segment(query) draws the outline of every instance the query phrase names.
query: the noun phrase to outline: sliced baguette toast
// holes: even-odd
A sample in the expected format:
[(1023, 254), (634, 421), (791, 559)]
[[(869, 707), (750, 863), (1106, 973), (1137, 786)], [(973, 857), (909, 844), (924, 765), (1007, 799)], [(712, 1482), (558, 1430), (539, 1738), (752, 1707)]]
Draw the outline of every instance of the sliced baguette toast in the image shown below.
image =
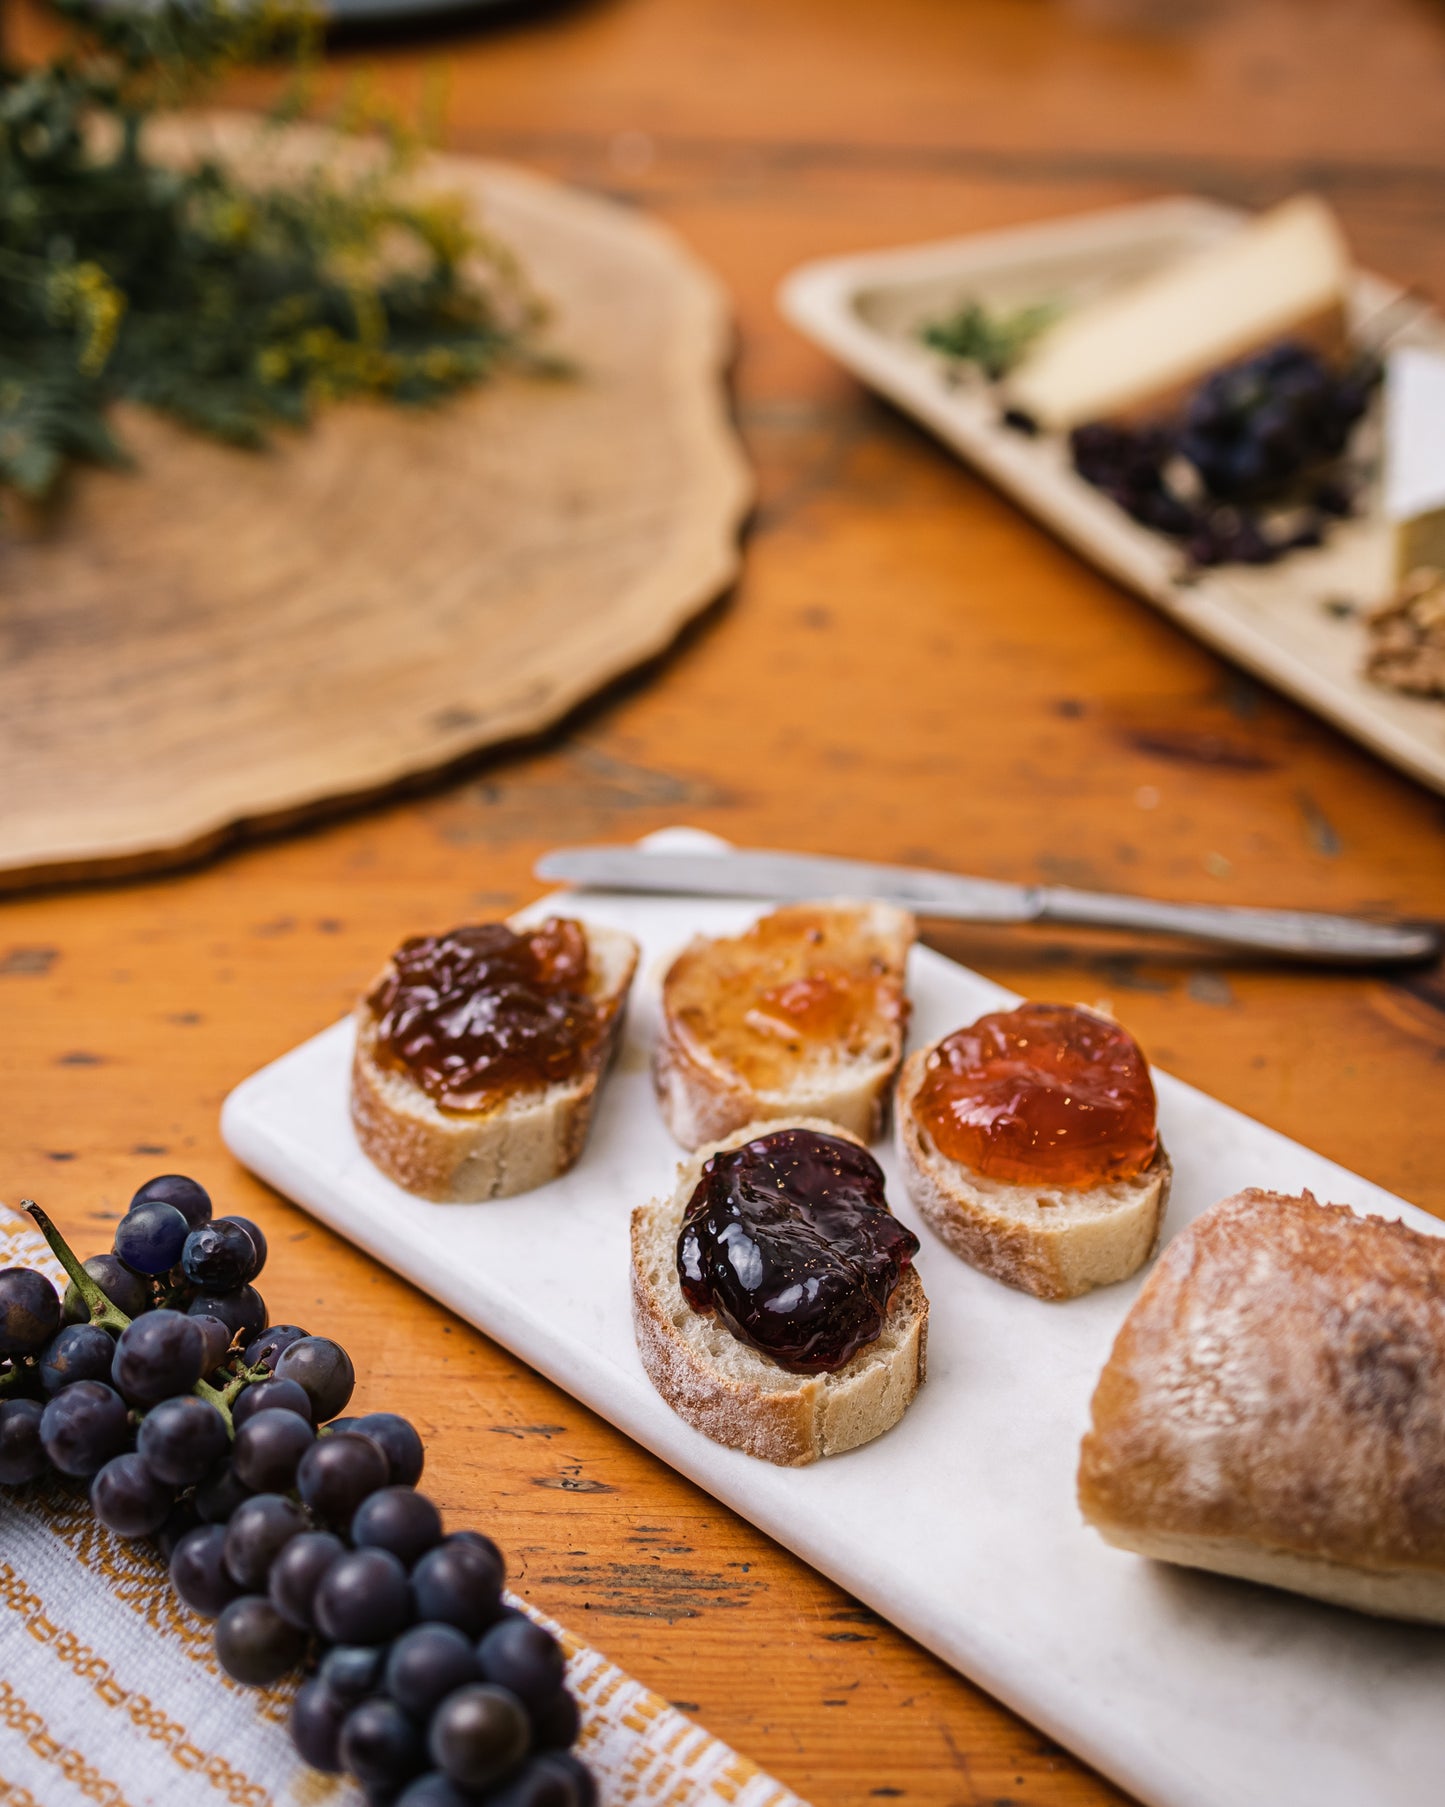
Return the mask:
[(1172, 1177), (1172, 1164), (1161, 1142), (1151, 1163), (1138, 1175), (1080, 1190), (1013, 1184), (983, 1176), (937, 1150), (913, 1107), (932, 1048), (916, 1051), (903, 1065), (896, 1094), (896, 1138), (907, 1194), (931, 1227), (958, 1256), (989, 1276), (1043, 1299), (1064, 1300), (1125, 1279), (1139, 1269), (1157, 1248)]
[(356, 1008), (356, 1043), (352, 1069), (351, 1116), (360, 1145), (371, 1161), (406, 1191), (437, 1202), (476, 1202), (512, 1196), (547, 1183), (574, 1165), (586, 1143), (599, 1083), (615, 1052), (639, 952), (635, 940), (619, 931), (586, 923), (590, 993), (605, 1018), (605, 1031), (585, 1068), (566, 1080), (529, 1090), (504, 1092), (477, 1110), (442, 1109), (409, 1075), (377, 1057), (377, 1018), (364, 997)]
[(823, 1119), (869, 1141), (881, 1131), (906, 1029), (905, 967), (916, 928), (910, 913), (890, 905), (836, 901), (778, 908), (737, 938), (696, 939), (672, 963), (663, 984), (662, 1027), (654, 1058), (654, 1082), (662, 1113), (678, 1143), (691, 1150), (753, 1123), (805, 1116)]
[[(677, 1272), (677, 1245), (685, 1209), (708, 1157), (780, 1126), (773, 1121), (753, 1124), (700, 1151), (680, 1166), (673, 1194), (633, 1211), (631, 1222), (631, 1283), (634, 1329), (643, 1366), (659, 1393), (680, 1417), (712, 1439), (778, 1465), (801, 1466), (871, 1441), (898, 1422), (925, 1378), (928, 1302), (914, 1267), (905, 1268), (893, 1293), (880, 1336), (835, 1372), (804, 1376), (790, 1371), (734, 1336), (714, 1314), (694, 1311), (683, 1294)], [(790, 1117), (788, 1125), (832, 1136), (847, 1135), (832, 1121)]]

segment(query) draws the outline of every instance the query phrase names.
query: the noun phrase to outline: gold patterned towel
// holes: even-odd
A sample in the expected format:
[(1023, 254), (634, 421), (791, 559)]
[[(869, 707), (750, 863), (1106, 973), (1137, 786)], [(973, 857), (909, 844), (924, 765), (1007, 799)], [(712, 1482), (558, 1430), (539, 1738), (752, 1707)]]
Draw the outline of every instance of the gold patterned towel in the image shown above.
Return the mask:
[[(0, 1805), (13, 1807), (360, 1807), (361, 1793), (348, 1782), (307, 1769), (294, 1755), (284, 1727), (295, 1682), (262, 1691), (238, 1687), (220, 1672), (211, 1649), (211, 1626), (184, 1607), (171, 1592), (165, 1568), (147, 1543), (129, 1544), (96, 1525), (82, 1493), (40, 1485), (0, 1495)], [(583, 1707), (581, 1752), (598, 1778), (604, 1807), (646, 1803), (650, 1807), (802, 1807), (797, 1797), (563, 1630), (571, 1683)], [(24, 1263), (59, 1275), (38, 1235), (0, 1223), (0, 1267)]]

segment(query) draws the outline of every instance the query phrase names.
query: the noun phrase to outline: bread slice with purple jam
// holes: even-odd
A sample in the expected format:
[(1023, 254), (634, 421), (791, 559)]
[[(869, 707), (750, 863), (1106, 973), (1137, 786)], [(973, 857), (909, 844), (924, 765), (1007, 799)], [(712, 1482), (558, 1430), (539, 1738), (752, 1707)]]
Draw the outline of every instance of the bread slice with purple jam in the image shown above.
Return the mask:
[(679, 1241), (686, 1211), (710, 1158), (786, 1129), (802, 1129), (863, 1148), (861, 1140), (828, 1121), (795, 1117), (787, 1123), (756, 1123), (701, 1149), (680, 1167), (672, 1194), (633, 1211), (631, 1225), (631, 1285), (634, 1328), (642, 1365), (659, 1393), (682, 1419), (713, 1440), (778, 1465), (800, 1466), (856, 1448), (878, 1437), (900, 1420), (925, 1379), (929, 1306), (914, 1266), (904, 1265), (888, 1300), (877, 1335), (832, 1372), (798, 1373), (737, 1337), (716, 1312), (695, 1310), (683, 1290), (679, 1272)]

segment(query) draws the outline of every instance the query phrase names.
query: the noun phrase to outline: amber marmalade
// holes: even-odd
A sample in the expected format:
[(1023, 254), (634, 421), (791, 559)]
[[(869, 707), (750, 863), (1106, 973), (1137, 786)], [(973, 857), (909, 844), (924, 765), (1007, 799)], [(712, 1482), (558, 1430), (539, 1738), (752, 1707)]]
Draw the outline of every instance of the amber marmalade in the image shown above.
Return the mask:
[(1147, 1064), (1134, 1038), (1116, 1024), (1077, 1007), (1028, 1002), (1014, 1010), (987, 1015), (944, 1039), (931, 1055), (913, 1107), (925, 1131), (941, 1154), (988, 1178), (1009, 1183), (1077, 1190), (1136, 1176), (1152, 1162), (1158, 1146), (1155, 1095)]

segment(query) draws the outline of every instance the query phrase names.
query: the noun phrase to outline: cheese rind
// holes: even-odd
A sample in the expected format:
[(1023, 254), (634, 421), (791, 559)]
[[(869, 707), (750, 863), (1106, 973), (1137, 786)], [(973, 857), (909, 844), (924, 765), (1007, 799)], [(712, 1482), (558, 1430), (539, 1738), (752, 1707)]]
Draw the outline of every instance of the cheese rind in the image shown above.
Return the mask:
[(1159, 413), (1176, 404), (1211, 371), (1286, 337), (1308, 340), (1330, 354), (1341, 350), (1346, 342), (1345, 305), (1350, 270), (1347, 245), (1332, 212), (1318, 197), (1299, 196), (1247, 223), (1219, 243), (1179, 259), (1139, 281), (1066, 314), (1022, 362), (1006, 384), (1008, 401), (1048, 430), (1065, 431), (1086, 422)]
[(1384, 511), (1391, 526), (1395, 575), (1401, 581), (1418, 569), (1432, 567), (1445, 572), (1445, 356), (1419, 347), (1403, 347), (1389, 359), (1386, 382)]

